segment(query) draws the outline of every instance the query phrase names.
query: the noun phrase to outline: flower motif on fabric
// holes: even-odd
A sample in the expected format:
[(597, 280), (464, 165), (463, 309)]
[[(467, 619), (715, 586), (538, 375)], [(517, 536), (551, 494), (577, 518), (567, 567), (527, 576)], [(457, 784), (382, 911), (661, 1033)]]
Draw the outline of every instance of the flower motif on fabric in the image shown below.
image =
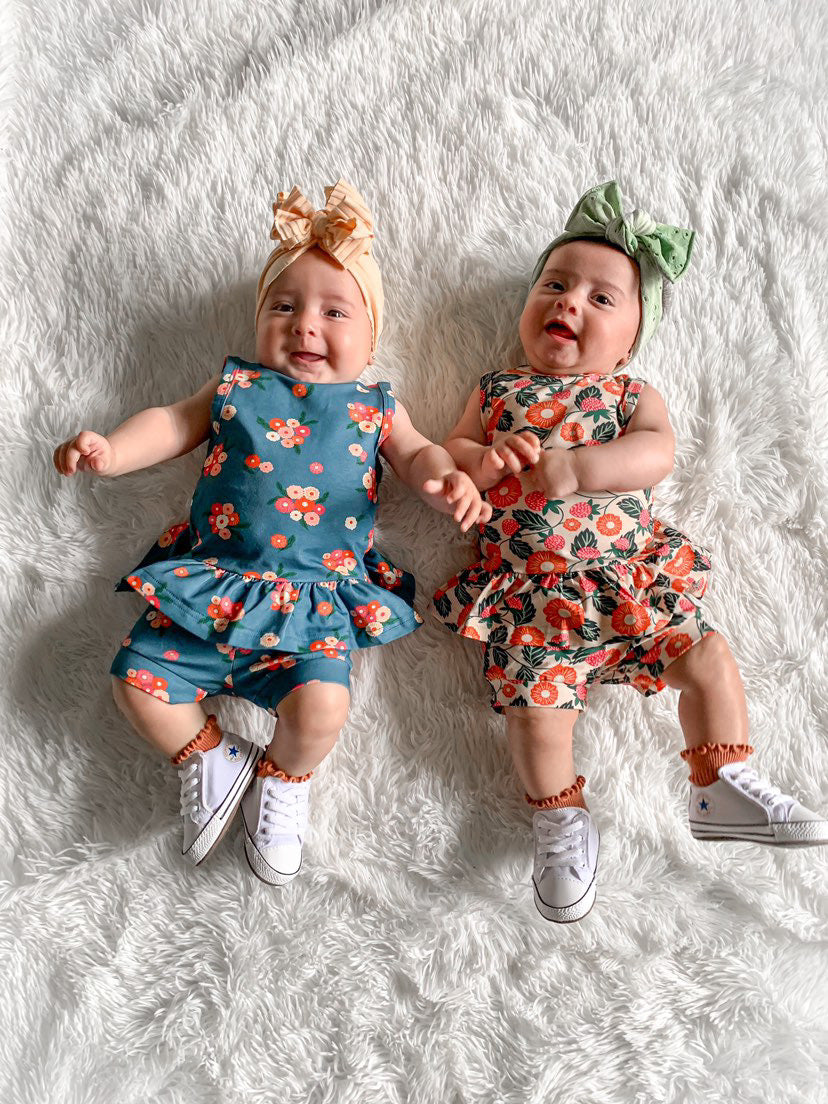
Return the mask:
[(126, 581), (132, 587), (152, 606), (157, 609), (160, 608), (160, 600), (165, 597), (166, 588), (164, 584), (157, 588), (153, 583), (142, 581), (140, 577), (136, 575), (129, 575)]
[(254, 471), (258, 471), (264, 474), (270, 474), (273, 470), (273, 464), (269, 461), (264, 461), (256, 454), (250, 454), (245, 459), (245, 465), (250, 469)]
[(127, 683), (136, 687), (165, 702), (169, 702), (168, 681), (156, 675), (146, 669), (139, 669), (129, 668), (124, 679)]
[(157, 542), (160, 547), (165, 548), (172, 546), (175, 542), (180, 534), (188, 529), (188, 525), (186, 522), (177, 524), (168, 529), (159, 537)]
[(392, 590), (401, 585), (403, 577), (402, 571), (393, 567), (385, 561), (380, 561), (377, 565), (376, 570), (379, 577), (378, 580), (380, 584), (387, 589)]
[(368, 455), (366, 450), (357, 442), (353, 442), (348, 446), (348, 450), (351, 456), (353, 456), (356, 461), (361, 464), (367, 461)]
[(209, 477), (213, 477), (217, 476), (221, 473), (223, 464), (227, 461), (228, 455), (224, 446), (220, 443), (216, 443), (204, 462), (203, 469), (203, 474)]
[(371, 637), (380, 637), (385, 630), (385, 626), (397, 623), (389, 607), (383, 605), (378, 601), (374, 600), (367, 604), (357, 606), (351, 613), (356, 628), (363, 630)]
[(202, 623), (210, 623), (213, 630), (217, 632), (224, 632), (231, 623), (241, 620), (244, 616), (243, 602), (234, 602), (230, 597), (213, 595), (207, 609), (207, 617), (203, 619)]
[(234, 386), (243, 389), (248, 389), (255, 383), (260, 389), (264, 389), (264, 383), (260, 382), (261, 372), (251, 369), (234, 368), (231, 373), (225, 373), (222, 377), (222, 382), (217, 389), (217, 393), (223, 396), (229, 394)]
[(356, 571), (358, 563), (357, 559), (352, 551), (347, 549), (336, 549), (322, 555), (323, 563), (326, 569), (330, 572), (345, 577), (349, 576)]
[(214, 503), (211, 507), (211, 512), (209, 516), (209, 523), (214, 534), (225, 540), (229, 540), (234, 537), (243, 540), (241, 530), (249, 528), (249, 523), (241, 523), (240, 518), (232, 503)]
[(295, 603), (299, 597), (299, 589), (286, 579), (281, 578), (276, 580), (276, 586), (271, 592), (270, 596), (271, 600), (271, 608), (275, 611), (284, 614), (292, 613), (295, 607)]
[(257, 423), (266, 430), (266, 439), (272, 442), (278, 442), (284, 448), (295, 449), (298, 455), (301, 451), (301, 446), (307, 442), (311, 435), (310, 426), (317, 424), (315, 419), (305, 420), (304, 415), (301, 419), (291, 418), (285, 419), (273, 418), (268, 421), (257, 417)]
[(278, 511), (289, 516), (291, 520), (301, 523), (305, 529), (317, 526), (326, 509), (324, 504), (329, 496), (329, 492), (321, 494), (318, 488), (311, 486), (304, 487), (296, 485), (291, 485), (286, 488), (278, 482), (276, 486), (280, 493), (276, 498), (269, 500), (269, 504), (274, 506)]
[(362, 478), (362, 485), (366, 492), (370, 501), (376, 504), (378, 497), (378, 483), (376, 470), (371, 466)]
[(330, 635), (320, 640), (315, 640), (311, 642), (308, 651), (311, 653), (321, 653), (329, 658), (342, 660), (346, 659), (347, 653), (347, 643), (334, 635)]
[(357, 431), (362, 436), (373, 436), (384, 424), (383, 415), (378, 409), (361, 403), (347, 403), (351, 421), (356, 424)]

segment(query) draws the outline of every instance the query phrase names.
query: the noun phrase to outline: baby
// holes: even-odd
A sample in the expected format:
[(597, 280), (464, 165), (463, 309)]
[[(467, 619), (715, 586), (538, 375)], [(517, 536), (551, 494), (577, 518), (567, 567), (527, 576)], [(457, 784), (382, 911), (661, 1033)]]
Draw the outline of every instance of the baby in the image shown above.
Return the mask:
[[(381, 330), (383, 298), (380, 273), (371, 253), (372, 221), (362, 197), (342, 179), (326, 190), (326, 206), (316, 211), (297, 188), (274, 203), (273, 250), (258, 281), (255, 364), (228, 356), (223, 371), (194, 394), (169, 407), (145, 409), (105, 436), (85, 430), (55, 449), (54, 464), (63, 476), (83, 470), (112, 477), (182, 455), (208, 441), (202, 475), (195, 489), (189, 521), (169, 528), (117, 589), (137, 591), (148, 604), (112, 663), (114, 700), (142, 737), (165, 754), (180, 771), (183, 853), (197, 865), (212, 851), (242, 805), (247, 859), (255, 874), (272, 885), (284, 885), (299, 872), (312, 771), (331, 750), (346, 719), (352, 650), (391, 641), (418, 628), (413, 580), (373, 546), (380, 453), (403, 481), (436, 509), (452, 514), (463, 530), (492, 515), (469, 476), (459, 470), (448, 453), (418, 432), (386, 382), (363, 384), (359, 378), (373, 360)], [(216, 693), (242, 697), (278, 716), (275, 734), (264, 755), (249, 741), (222, 730), (200, 703)]]
[(699, 840), (746, 840), (784, 847), (828, 843), (828, 823), (749, 768), (748, 720), (741, 679), (725, 639), (704, 619), (700, 605), (710, 564), (709, 554), (679, 531), (652, 517), (652, 489), (674, 466), (674, 436), (661, 395), (640, 377), (620, 372), (649, 340), (661, 319), (664, 281), (675, 282), (689, 263), (694, 236), (690, 230), (658, 224), (640, 210), (624, 216), (615, 181), (588, 190), (535, 266), (518, 330), (528, 364), (485, 374), (444, 446), (493, 506), (492, 519), (480, 525), (482, 560), (455, 575), (434, 597), (433, 612), (452, 631), (481, 642), (493, 709), (505, 713), (510, 751), (534, 812), (534, 900), (545, 919), (566, 923), (585, 917), (595, 900), (599, 834), (582, 794), (585, 780), (574, 768), (571, 733), (593, 683), (630, 684), (646, 697), (670, 686), (681, 690), (678, 706), (686, 747), (680, 754), (690, 767), (689, 830)]

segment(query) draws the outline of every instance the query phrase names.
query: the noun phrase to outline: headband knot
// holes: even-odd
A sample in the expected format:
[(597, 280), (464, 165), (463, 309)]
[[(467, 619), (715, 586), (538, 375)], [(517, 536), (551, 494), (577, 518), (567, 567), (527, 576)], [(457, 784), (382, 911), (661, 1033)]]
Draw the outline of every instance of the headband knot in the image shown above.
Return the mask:
[(684, 272), (689, 263), (695, 234), (692, 230), (656, 222), (648, 212), (636, 208), (629, 216), (623, 214), (619, 187), (614, 180), (588, 190), (580, 199), (567, 220), (564, 231), (546, 249), (537, 262), (532, 277), (530, 287), (536, 283), (552, 250), (570, 240), (589, 239), (608, 242), (621, 248), (638, 266), (640, 275), (641, 323), (632, 352), (633, 357), (655, 332), (662, 315), (663, 280), (674, 283)]
[(280, 191), (273, 205), (273, 224), (269, 236), (278, 243), (268, 260), (259, 282), (256, 318), (259, 314), (269, 287), (280, 272), (310, 248), (319, 247), (353, 275), (358, 284), (371, 320), (374, 349), (379, 337), (383, 299), (379, 270), (372, 255), (373, 227), (370, 212), (359, 192), (342, 179), (325, 189), (326, 206), (317, 210), (295, 185), (289, 194)]

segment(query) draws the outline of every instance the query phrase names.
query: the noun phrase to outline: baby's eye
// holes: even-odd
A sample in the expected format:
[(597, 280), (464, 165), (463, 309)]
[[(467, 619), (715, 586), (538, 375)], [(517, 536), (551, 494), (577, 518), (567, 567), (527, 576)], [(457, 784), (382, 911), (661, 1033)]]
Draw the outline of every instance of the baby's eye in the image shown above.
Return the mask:
[(612, 305), (611, 299), (603, 293), (599, 293), (594, 297), (598, 301), (603, 305)]
[(546, 286), (550, 288), (559, 288), (563, 289), (563, 285), (558, 281), (553, 280), (548, 282)]
[(328, 313), (330, 316), (343, 318), (347, 316), (340, 310), (336, 308), (332, 308)]
[(288, 303), (284, 302), (274, 302), (271, 306), (271, 310), (278, 311), (284, 313), (292, 309), (292, 305)]

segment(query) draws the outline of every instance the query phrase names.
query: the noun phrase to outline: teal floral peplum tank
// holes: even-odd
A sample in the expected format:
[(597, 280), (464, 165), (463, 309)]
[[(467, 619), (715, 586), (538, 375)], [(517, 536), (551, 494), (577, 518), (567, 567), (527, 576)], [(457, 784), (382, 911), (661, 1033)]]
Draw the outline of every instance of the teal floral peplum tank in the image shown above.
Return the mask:
[(202, 474), (194, 492), (189, 520), (164, 532), (138, 566), (117, 584), (116, 590), (135, 590), (174, 622), (200, 637), (233, 646), (299, 651), (317, 640), (335, 637), (340, 648), (361, 648), (390, 641), (415, 630), (423, 621), (413, 608), (414, 577), (392, 565), (374, 546), (374, 520), (380, 474), (378, 450), (391, 431), (396, 404), (389, 383), (304, 383), (259, 364), (228, 356), (211, 408), (212, 425)]

